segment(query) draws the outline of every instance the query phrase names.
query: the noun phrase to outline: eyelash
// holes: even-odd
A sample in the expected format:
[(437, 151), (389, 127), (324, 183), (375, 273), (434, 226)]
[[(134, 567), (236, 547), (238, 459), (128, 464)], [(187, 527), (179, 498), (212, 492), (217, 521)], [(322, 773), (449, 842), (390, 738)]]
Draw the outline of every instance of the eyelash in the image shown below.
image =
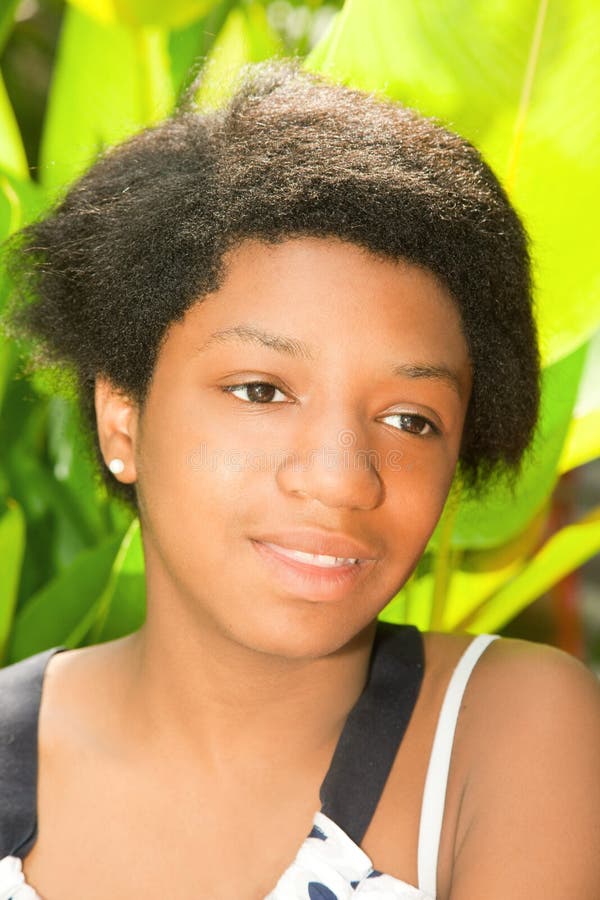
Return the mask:
[[(399, 417), (422, 420), (431, 430), (423, 434), (416, 434), (413, 432), (405, 432), (416, 437), (427, 438), (440, 435), (441, 431), (431, 420), (421, 415), (413, 413), (396, 413), (383, 418)], [(234, 385), (223, 386), (222, 391), (233, 394), (234, 391), (259, 385), (273, 388), (283, 394), (282, 390), (272, 383), (263, 381), (252, 381)], [(255, 405), (272, 405), (268, 402), (252, 401), (247, 400), (241, 402), (246, 402)]]

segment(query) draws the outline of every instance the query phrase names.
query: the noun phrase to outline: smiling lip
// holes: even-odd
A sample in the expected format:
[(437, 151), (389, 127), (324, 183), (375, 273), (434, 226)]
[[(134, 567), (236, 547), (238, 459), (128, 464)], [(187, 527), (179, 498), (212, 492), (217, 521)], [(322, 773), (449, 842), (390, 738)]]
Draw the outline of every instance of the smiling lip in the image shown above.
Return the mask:
[(357, 558), (362, 561), (367, 561), (377, 559), (378, 555), (372, 548), (354, 539), (340, 533), (325, 532), (315, 529), (297, 529), (260, 536), (253, 539), (263, 543), (268, 543), (277, 545), (286, 549), (297, 550), (316, 555), (325, 555), (348, 559), (353, 559)]
[[(252, 539), (251, 542), (269, 570), (288, 593), (302, 596), (309, 601), (318, 602), (331, 602), (341, 599), (365, 573), (375, 565), (375, 559), (363, 559), (358, 563), (349, 563), (328, 567), (324, 567), (300, 561), (278, 552), (277, 546), (272, 542), (265, 542)], [(324, 555), (344, 556), (341, 554), (320, 552)], [(288, 549), (304, 549), (296, 546)], [(312, 549), (304, 552), (314, 552)]]

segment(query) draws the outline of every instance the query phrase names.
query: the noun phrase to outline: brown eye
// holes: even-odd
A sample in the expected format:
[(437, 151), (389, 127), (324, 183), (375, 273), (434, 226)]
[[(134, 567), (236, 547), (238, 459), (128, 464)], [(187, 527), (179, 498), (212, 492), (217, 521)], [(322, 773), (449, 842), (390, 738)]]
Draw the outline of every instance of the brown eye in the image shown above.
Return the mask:
[(237, 385), (227, 386), (223, 388), (226, 392), (234, 394), (237, 391), (247, 392), (247, 400), (241, 397), (237, 399), (243, 399), (247, 402), (268, 405), (273, 398), (273, 393), (279, 393), (283, 396), (283, 392), (279, 390), (276, 386), (266, 382), (256, 381)]
[(440, 434), (439, 428), (430, 420), (420, 415), (408, 413), (400, 413), (384, 417), (387, 419), (395, 419), (401, 424), (393, 427), (399, 427), (399, 429), (415, 436), (422, 437), (429, 437)]

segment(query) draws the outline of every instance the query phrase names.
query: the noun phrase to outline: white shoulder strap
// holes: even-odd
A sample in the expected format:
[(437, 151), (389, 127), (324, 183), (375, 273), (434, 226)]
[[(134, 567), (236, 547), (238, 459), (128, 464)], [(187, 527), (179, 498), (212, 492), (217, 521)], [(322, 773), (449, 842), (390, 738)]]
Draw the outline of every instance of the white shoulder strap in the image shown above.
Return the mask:
[(418, 887), (434, 899), (437, 893), (436, 877), (439, 848), (449, 768), (454, 737), (458, 716), (464, 692), (472, 671), (479, 657), (490, 643), (500, 635), (480, 634), (472, 640), (458, 662), (449, 682), (441, 709), (432, 748), (424, 789), (421, 811), (418, 848)]

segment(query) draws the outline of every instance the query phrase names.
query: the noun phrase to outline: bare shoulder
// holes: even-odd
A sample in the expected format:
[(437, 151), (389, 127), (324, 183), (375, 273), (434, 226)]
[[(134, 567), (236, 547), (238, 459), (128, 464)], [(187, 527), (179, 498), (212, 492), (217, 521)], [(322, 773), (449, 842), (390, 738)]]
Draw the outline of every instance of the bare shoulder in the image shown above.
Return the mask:
[(468, 764), (448, 900), (464, 900), (484, 894), (489, 900), (538, 896), (551, 900), (572, 896), (598, 897), (600, 890), (600, 868), (597, 861), (600, 836), (600, 682), (579, 660), (556, 648), (520, 640), (502, 638), (491, 642), (477, 663), (466, 690), (462, 710)]
[(557, 752), (561, 745), (564, 749), (573, 748), (586, 738), (593, 742), (597, 751), (600, 746), (600, 683), (594, 674), (578, 659), (555, 647), (516, 639), (501, 638), (492, 642), (479, 659), (465, 694), (466, 708), (472, 707), (472, 714), (468, 716), (472, 740), (474, 770), (485, 771), (492, 748), (485, 745), (489, 735), (503, 747), (507, 744), (530, 755), (530, 762), (539, 766), (542, 762), (539, 757), (540, 743), (553, 739)]
[(595, 694), (600, 690), (600, 686), (596, 677), (580, 660), (560, 649), (546, 644), (517, 639), (502, 637), (492, 643), (481, 659), (481, 668), (497, 676), (509, 679), (518, 678), (526, 674), (533, 679), (532, 685), (541, 684), (546, 678), (555, 679), (571, 688), (578, 682), (585, 691), (585, 686)]
[[(479, 658), (466, 687), (461, 713), (462, 719), (470, 719), (468, 726), (474, 732), (479, 725), (481, 731), (487, 731), (490, 722), (518, 725), (518, 717), (525, 715), (530, 726), (543, 725), (545, 716), (548, 724), (555, 722), (558, 711), (576, 718), (578, 709), (591, 726), (594, 719), (594, 710), (600, 717), (600, 681), (580, 660), (555, 647), (523, 640), (500, 637), (489, 644)], [(426, 657), (432, 678), (448, 682), (454, 668), (475, 637), (471, 634), (446, 634), (430, 632), (423, 634)], [(566, 708), (560, 710), (560, 703)]]
[(39, 743), (41, 752), (76, 742), (95, 739), (100, 732), (106, 733), (111, 723), (116, 734), (120, 730), (117, 721), (119, 709), (119, 700), (123, 695), (125, 668), (121, 660), (129, 638), (122, 638), (106, 643), (59, 652), (52, 656), (46, 669), (40, 713)]

